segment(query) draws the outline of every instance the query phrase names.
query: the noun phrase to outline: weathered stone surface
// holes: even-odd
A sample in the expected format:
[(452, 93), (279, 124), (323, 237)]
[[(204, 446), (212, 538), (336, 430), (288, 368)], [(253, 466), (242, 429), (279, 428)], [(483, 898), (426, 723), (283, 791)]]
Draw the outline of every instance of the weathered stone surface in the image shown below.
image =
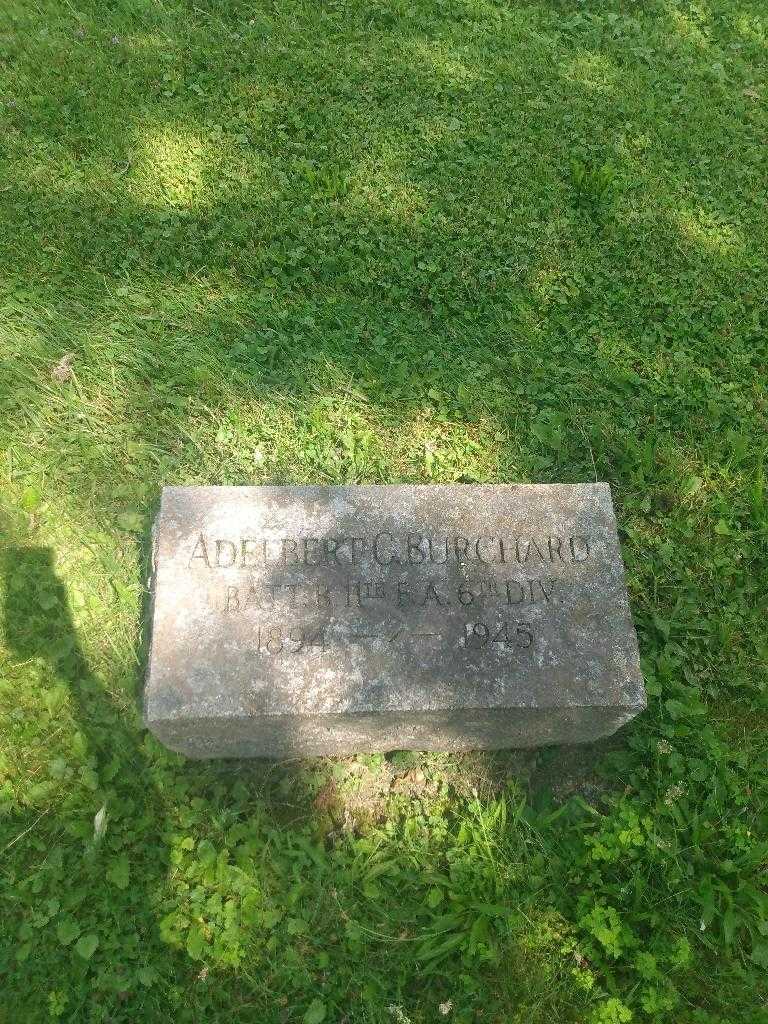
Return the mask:
[(602, 484), (215, 488), (164, 488), (155, 534), (153, 631), (145, 700), (146, 724), (166, 745), (194, 757), (288, 756), (382, 751), (401, 748), (457, 750), (586, 741), (611, 733), (646, 706), (609, 488)]

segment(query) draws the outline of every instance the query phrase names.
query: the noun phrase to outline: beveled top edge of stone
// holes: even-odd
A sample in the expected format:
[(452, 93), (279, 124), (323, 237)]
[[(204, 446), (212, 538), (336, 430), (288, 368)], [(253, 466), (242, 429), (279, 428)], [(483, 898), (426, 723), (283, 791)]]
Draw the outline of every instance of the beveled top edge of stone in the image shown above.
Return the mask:
[(421, 490), (450, 489), (539, 489), (582, 488), (586, 489), (601, 488), (611, 488), (607, 481), (580, 481), (568, 483), (488, 482), (420, 483), (397, 483), (325, 484), (305, 483), (226, 485), (189, 485), (173, 484), (163, 485), (162, 491), (203, 491), (232, 492), (293, 489), (323, 491), (345, 489), (351, 490), (368, 489), (374, 490), (405, 489)]
[(455, 483), (327, 484), (293, 483), (289, 484), (209, 485), (163, 485), (160, 500), (167, 496), (194, 494), (210, 494), (214, 496), (242, 495), (250, 492), (255, 496), (262, 493), (291, 491), (319, 496), (336, 492), (359, 492), (363, 491), (382, 492), (395, 491), (427, 492), (460, 490), (466, 492), (506, 491), (510, 493), (521, 490), (527, 491), (556, 492), (564, 490), (591, 492), (608, 498), (612, 507), (612, 494), (610, 484), (604, 481), (568, 483)]

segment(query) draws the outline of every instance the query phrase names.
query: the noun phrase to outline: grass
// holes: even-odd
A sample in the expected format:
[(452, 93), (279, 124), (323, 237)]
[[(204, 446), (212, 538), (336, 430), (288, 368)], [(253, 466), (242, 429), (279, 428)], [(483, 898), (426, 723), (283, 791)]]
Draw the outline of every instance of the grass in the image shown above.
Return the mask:
[[(767, 421), (766, 8), (759, 0), (608, 0), (598, 5), (572, 0), (269, 0), (6, 1), (0, 12), (0, 453), (3, 579), (0, 672), (0, 1021), (230, 1021), (288, 1024), (536, 1022), (746, 1024), (768, 1020), (767, 503), (765, 486)], [(577, 481), (598, 477), (613, 485), (650, 703), (648, 713), (598, 749), (457, 757), (401, 754), (277, 765), (183, 762), (141, 731), (139, 716), (148, 531), (162, 483)]]

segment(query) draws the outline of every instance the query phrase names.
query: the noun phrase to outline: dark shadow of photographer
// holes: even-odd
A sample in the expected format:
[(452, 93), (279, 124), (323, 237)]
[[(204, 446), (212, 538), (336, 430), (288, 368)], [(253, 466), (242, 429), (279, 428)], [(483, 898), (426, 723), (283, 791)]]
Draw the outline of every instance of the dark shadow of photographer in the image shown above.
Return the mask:
[[(49, 886), (61, 908), (48, 927), (55, 927), (66, 918), (84, 931), (99, 931), (111, 914), (110, 885), (120, 886), (120, 908), (134, 908), (136, 913), (120, 914), (110, 925), (110, 942), (120, 939), (108, 974), (116, 998), (127, 999), (131, 976), (143, 965), (177, 954), (161, 942), (156, 921), (168, 875), (167, 810), (161, 794), (164, 769), (145, 747), (134, 701), (112, 696), (90, 668), (75, 626), (66, 590), (55, 569), (53, 548), (21, 544), (12, 524), (3, 515), (0, 519), (0, 573), (3, 581), (2, 630), (10, 670), (35, 660), (45, 689), (67, 691), (49, 706), (52, 720), (66, 708), (68, 696), (74, 730), (83, 738), (61, 751), (55, 720), (37, 727), (49, 735), (51, 764), (60, 761), (64, 776), (34, 808), (23, 806), (4, 821), (7, 840), (0, 841), (0, 848), (20, 863), (24, 873), (49, 872)], [(15, 931), (35, 915), (34, 904), (21, 900), (14, 909)], [(124, 876), (109, 874), (119, 862)], [(132, 665), (125, 678), (136, 673)]]
[[(147, 773), (146, 756), (142, 750), (136, 721), (127, 722), (125, 708), (119, 707), (90, 669), (75, 628), (65, 587), (55, 572), (53, 548), (14, 546), (0, 549), (0, 571), (5, 581), (5, 598), (3, 606), (4, 636), (11, 656), (20, 661), (43, 660), (53, 679), (66, 685), (73, 707), (74, 716), (86, 739), (88, 759), (97, 773), (100, 785), (108, 784), (120, 789), (120, 772), (129, 772), (134, 785), (137, 773)], [(153, 786), (148, 776), (147, 788), (150, 792)]]

